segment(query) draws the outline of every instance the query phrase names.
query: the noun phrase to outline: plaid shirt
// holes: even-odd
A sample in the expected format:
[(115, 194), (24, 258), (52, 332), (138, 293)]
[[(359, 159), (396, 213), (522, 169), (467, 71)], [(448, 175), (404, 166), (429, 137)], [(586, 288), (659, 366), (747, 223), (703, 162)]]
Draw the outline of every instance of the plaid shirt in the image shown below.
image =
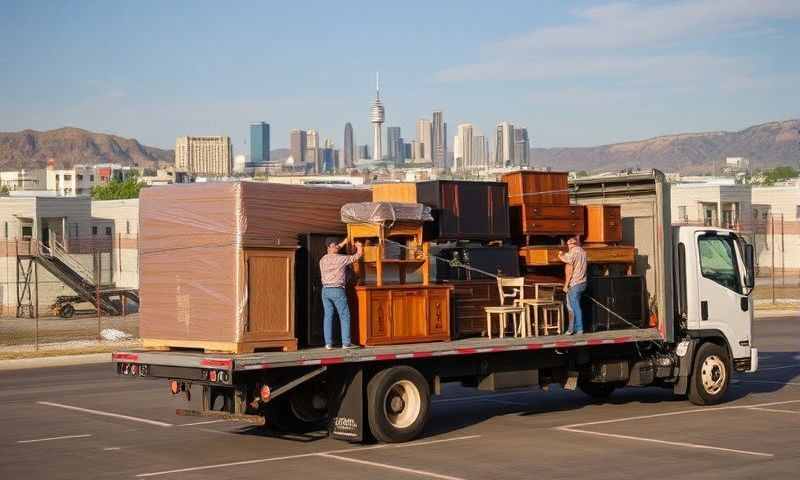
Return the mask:
[(321, 280), (323, 287), (345, 287), (346, 281), (346, 267), (360, 259), (361, 255), (357, 253), (353, 255), (331, 254), (327, 254), (322, 257), (320, 261)]

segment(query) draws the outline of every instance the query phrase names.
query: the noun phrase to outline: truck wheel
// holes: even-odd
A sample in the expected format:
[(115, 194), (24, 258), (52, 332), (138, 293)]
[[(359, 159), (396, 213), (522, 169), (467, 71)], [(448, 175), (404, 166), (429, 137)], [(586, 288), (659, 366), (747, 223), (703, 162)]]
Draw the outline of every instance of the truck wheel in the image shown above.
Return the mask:
[(724, 396), (730, 383), (730, 360), (725, 348), (709, 341), (700, 346), (696, 354), (695, 363), (689, 388), (688, 397), (691, 402), (697, 405), (712, 405), (720, 402)]
[(73, 316), (75, 312), (75, 307), (70, 304), (66, 304), (61, 307), (60, 312), (60, 316), (65, 319), (70, 319), (68, 318), (74, 317)]
[(369, 382), (367, 388), (367, 413), (369, 426), (374, 437), (379, 441), (389, 443), (396, 443), (409, 441), (417, 437), (422, 431), (427, 421), (430, 411), (430, 392), (427, 380), (414, 368), (407, 366), (396, 366), (384, 370), (375, 375)]
[(267, 422), (267, 426), (277, 431), (291, 433), (304, 433), (319, 430), (324, 420), (324, 416), (320, 417), (311, 416), (309, 412), (297, 402), (293, 402), (289, 397), (290, 393), (269, 402), (266, 406), (264, 413)]
[(584, 381), (579, 381), (578, 386), (582, 392), (595, 399), (605, 399), (609, 397), (616, 387), (615, 383), (602, 383), (583, 380)]

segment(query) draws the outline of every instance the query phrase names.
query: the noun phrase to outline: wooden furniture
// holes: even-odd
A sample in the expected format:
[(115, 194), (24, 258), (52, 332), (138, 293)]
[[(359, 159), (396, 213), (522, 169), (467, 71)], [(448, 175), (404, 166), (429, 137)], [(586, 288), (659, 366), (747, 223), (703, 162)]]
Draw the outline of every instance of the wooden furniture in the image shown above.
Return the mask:
[(417, 183), (411, 182), (402, 182), (398, 183), (377, 183), (371, 185), (373, 202), (388, 202), (411, 203), (418, 203), (417, 196)]
[(535, 298), (529, 299), (525, 299), (518, 301), (519, 305), (525, 308), (525, 313), (529, 324), (532, 319), (532, 332), (535, 336), (539, 335), (540, 328), (539, 321), (541, 310), (543, 321), (542, 328), (544, 335), (548, 335), (553, 328), (559, 335), (563, 329), (563, 302), (556, 299), (556, 295), (557, 289), (563, 288), (563, 283), (547, 282), (547, 283), (534, 283)]
[(453, 287), (452, 293), (453, 301), (453, 326), (452, 333), (454, 337), (480, 336), (484, 334), (486, 326), (485, 307), (500, 305), (500, 299), (496, 279), (462, 281), (446, 283)]
[(570, 203), (568, 188), (568, 172), (517, 171), (505, 174), (501, 179), (504, 183), (508, 184), (509, 206), (534, 205), (566, 205)]
[[(497, 277), (497, 284), (498, 292), (500, 299), (500, 306), (493, 306), (485, 307), (486, 317), (486, 329), (488, 338), (492, 338), (492, 319), (495, 314), (498, 318), (499, 337), (504, 338), (508, 317), (511, 316), (513, 323), (513, 327), (514, 336), (519, 336), (524, 337), (528, 335), (528, 329), (526, 323), (525, 308), (517, 303), (524, 300), (524, 277), (516, 277), (512, 278), (504, 277)], [(507, 300), (511, 302), (511, 305), (506, 305)], [(510, 287), (511, 293), (505, 290)]]
[(614, 243), (622, 241), (621, 208), (619, 205), (596, 204), (598, 205), (586, 205), (586, 235), (584, 239), (584, 243)]
[[(582, 245), (587, 255), (587, 262), (593, 264), (623, 264), (628, 265), (630, 270), (635, 262), (635, 247), (624, 245), (614, 245), (594, 246), (588, 244)], [(563, 264), (558, 257), (558, 253), (567, 251), (566, 246), (548, 245), (541, 246), (526, 246), (520, 248), (519, 254), (525, 264), (529, 266), (544, 266), (561, 265)]]
[[(422, 241), (422, 226), (420, 222), (411, 222), (399, 221), (392, 224), (347, 224), (347, 230), (348, 238), (351, 244), (356, 241), (364, 242), (364, 255), (354, 266), (360, 284), (364, 284), (366, 271), (365, 266), (374, 267), (376, 278), (376, 285), (380, 287), (384, 285), (384, 271), (386, 267), (390, 266), (399, 268), (399, 283), (405, 283), (407, 269), (420, 269), (422, 273), (422, 285), (429, 285), (429, 244)], [(387, 251), (395, 250), (399, 255), (395, 258), (388, 258)]]
[(439, 180), (416, 183), (417, 202), (431, 207), (434, 221), (425, 225), (426, 240), (468, 240), (485, 241), (506, 239), (510, 236), (507, 188), (504, 182), (487, 182)]
[(392, 285), (390, 286), (356, 286), (356, 292), (358, 303), (358, 333), (359, 343), (364, 346), (385, 345), (450, 340), (450, 285)]
[[(593, 332), (619, 329), (640, 328), (646, 328), (648, 319), (647, 312), (646, 297), (643, 277), (639, 275), (630, 275), (626, 276), (596, 276), (588, 277), (587, 289), (581, 303), (584, 320), (584, 329)], [(605, 308), (592, 301), (589, 296), (602, 304)]]
[[(466, 246), (440, 249), (432, 252), (441, 259), (436, 261), (434, 271), (434, 280), (438, 282), (445, 281), (461, 281), (487, 279), (494, 281), (494, 275), (498, 275), (514, 277), (519, 276), (519, 258), (516, 246)], [(475, 270), (451, 265), (442, 260), (456, 261)], [(486, 272), (488, 275), (480, 272)]]
[(291, 350), (295, 348), (293, 310), (289, 307), (294, 305), (294, 275), (292, 255), (302, 232), (333, 232), (344, 238), (345, 226), (341, 223), (340, 210), (343, 204), (368, 201), (371, 194), (362, 190), (246, 182), (214, 182), (170, 186), (142, 190), (139, 201), (139, 254), (140, 296), (139, 329), (145, 348), (190, 349), (241, 353), (262, 350)]

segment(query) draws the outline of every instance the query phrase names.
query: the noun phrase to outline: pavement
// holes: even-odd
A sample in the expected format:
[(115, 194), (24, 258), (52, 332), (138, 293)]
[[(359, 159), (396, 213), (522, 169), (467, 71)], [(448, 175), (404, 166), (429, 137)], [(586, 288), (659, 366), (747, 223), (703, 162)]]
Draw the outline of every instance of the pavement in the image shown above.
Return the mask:
[(228, 422), (174, 416), (174, 409), (187, 407), (183, 397), (172, 397), (165, 381), (117, 377), (110, 363), (0, 372), (0, 473), (0, 478), (155, 478), (214, 479), (311, 478), (338, 479), (369, 478), (396, 479), (432, 478), (445, 479), (588, 478), (613, 479), (680, 474), (681, 478), (797, 478), (800, 460), (800, 324), (778, 317), (755, 322), (754, 341), (762, 353), (759, 373), (737, 375), (724, 403), (714, 407), (697, 407), (659, 388), (629, 388), (616, 391), (607, 403), (595, 403), (579, 392), (528, 390), (487, 394), (448, 384), (443, 395), (434, 399), (432, 418), (421, 440), (399, 445), (351, 445), (316, 434), (282, 437), (264, 429)]

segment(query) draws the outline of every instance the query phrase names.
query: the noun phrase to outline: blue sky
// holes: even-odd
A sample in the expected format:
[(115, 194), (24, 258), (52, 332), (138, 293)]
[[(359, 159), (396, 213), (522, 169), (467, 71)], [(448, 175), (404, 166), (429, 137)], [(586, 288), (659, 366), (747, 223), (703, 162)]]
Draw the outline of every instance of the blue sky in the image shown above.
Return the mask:
[(528, 128), (534, 147), (595, 145), (679, 132), (740, 129), (761, 122), (800, 117), (800, 4), (797, 0), (641, 2), (482, 1), (320, 2), (83, 1), (59, 2), (5, 0), (0, 7), (0, 132), (73, 126), (136, 138), (148, 145), (172, 148), (177, 135), (231, 135), (238, 151), (245, 151), (249, 122), (266, 120), (272, 126), (272, 148), (286, 146), (291, 128), (315, 128), (341, 146), (345, 121), (353, 122), (358, 144), (370, 141), (368, 115), (374, 92), (374, 72), (380, 70), (388, 125), (401, 125), (404, 138), (412, 138), (416, 118), (430, 118), (433, 109), (443, 109), (451, 137), (458, 123), (472, 123), (487, 135), (503, 119)]

